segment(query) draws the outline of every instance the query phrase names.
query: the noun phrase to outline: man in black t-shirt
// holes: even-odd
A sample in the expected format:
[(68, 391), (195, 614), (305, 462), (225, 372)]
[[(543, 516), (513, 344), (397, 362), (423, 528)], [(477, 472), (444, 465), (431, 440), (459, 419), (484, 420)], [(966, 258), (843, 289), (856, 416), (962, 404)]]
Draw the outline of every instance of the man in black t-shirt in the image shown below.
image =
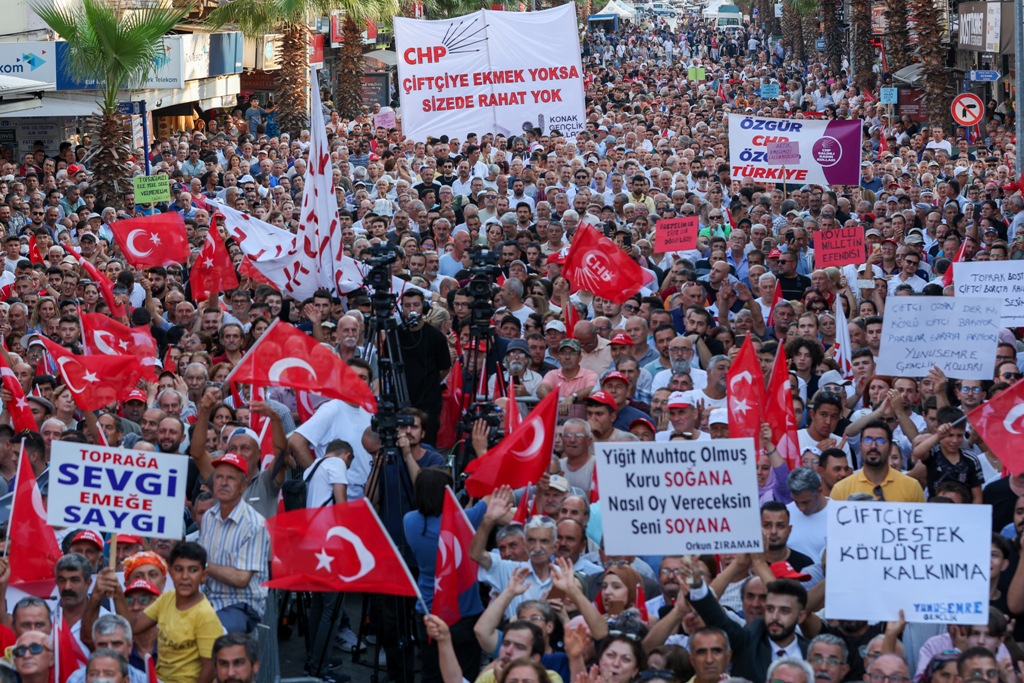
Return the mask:
[(404, 363), (404, 371), (411, 405), (425, 412), (428, 416), (423, 441), (428, 444), (436, 443), (442, 405), (443, 382), (452, 365), (447, 342), (442, 332), (423, 321), (426, 311), (424, 293), (417, 289), (408, 289), (401, 294), (402, 315), (409, 324), (397, 332)]
[(811, 280), (806, 276), (797, 273), (797, 261), (798, 255), (794, 252), (787, 251), (780, 254), (778, 261), (778, 270), (775, 274), (781, 284), (783, 298), (790, 301), (801, 299), (806, 289), (811, 286)]
[(789, 512), (785, 505), (776, 501), (770, 501), (761, 506), (761, 520), (765, 559), (770, 565), (779, 562), (788, 562), (797, 573), (802, 572), (805, 568), (814, 564), (814, 560), (799, 552), (788, 548), (788, 542), (792, 529)]

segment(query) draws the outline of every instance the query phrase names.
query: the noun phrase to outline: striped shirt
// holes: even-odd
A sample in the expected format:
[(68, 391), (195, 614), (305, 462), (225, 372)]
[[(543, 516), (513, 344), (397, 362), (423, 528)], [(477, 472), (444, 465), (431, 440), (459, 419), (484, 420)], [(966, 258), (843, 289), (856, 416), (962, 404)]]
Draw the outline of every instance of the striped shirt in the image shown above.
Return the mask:
[(235, 588), (209, 576), (203, 591), (216, 611), (238, 603), (248, 604), (260, 615), (264, 615), (267, 590), (261, 584), (268, 579), (268, 567), (270, 559), (270, 537), (265, 525), (265, 518), (244, 500), (239, 502), (225, 520), (221, 515), (218, 502), (203, 516), (198, 542), (206, 549), (210, 563), (252, 572), (252, 576), (245, 588)]

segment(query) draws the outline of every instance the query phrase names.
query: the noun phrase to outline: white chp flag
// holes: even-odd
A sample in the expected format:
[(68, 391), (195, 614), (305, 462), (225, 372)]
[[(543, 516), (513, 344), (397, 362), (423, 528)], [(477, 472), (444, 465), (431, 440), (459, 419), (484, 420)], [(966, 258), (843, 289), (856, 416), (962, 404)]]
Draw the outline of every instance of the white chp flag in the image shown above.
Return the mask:
[(846, 380), (853, 380), (852, 357), (853, 350), (846, 317), (842, 304), (842, 297), (837, 295), (835, 300), (836, 348), (834, 358), (839, 366), (839, 371)]

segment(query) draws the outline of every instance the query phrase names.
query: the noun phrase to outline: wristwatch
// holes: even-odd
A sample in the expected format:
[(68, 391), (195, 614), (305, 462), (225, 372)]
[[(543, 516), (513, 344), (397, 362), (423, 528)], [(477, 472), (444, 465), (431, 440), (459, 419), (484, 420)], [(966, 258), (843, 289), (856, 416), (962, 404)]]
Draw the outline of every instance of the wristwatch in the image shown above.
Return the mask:
[(578, 398), (578, 394), (577, 392), (573, 392), (570, 397), (571, 397), (573, 403), (575, 403), (576, 402)]

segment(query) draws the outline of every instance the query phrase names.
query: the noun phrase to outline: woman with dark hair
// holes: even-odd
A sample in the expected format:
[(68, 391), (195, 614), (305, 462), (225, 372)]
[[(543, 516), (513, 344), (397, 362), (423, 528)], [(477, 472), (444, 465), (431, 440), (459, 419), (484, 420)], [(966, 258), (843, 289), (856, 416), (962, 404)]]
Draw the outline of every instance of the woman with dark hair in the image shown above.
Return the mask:
[[(428, 467), (421, 470), (414, 484), (414, 509), (404, 516), (405, 538), (414, 555), (418, 571), (418, 583), (423, 599), (416, 608), (422, 620), (424, 605), (428, 611), (433, 603), (436, 562), (442, 515), (452, 480), (447, 470), (435, 467)], [(474, 680), (479, 672), (481, 650), (474, 634), (474, 626), (483, 609), (478, 588), (476, 584), (459, 595), (459, 611), (462, 619), (450, 627), (452, 641), (463, 673), (468, 680)], [(428, 642), (426, 629), (421, 620), (417, 620), (422, 664), (422, 679), (424, 683), (440, 683), (441, 679), (436, 642)], [(464, 512), (474, 528), (479, 525), (486, 510), (486, 501), (481, 501)]]

